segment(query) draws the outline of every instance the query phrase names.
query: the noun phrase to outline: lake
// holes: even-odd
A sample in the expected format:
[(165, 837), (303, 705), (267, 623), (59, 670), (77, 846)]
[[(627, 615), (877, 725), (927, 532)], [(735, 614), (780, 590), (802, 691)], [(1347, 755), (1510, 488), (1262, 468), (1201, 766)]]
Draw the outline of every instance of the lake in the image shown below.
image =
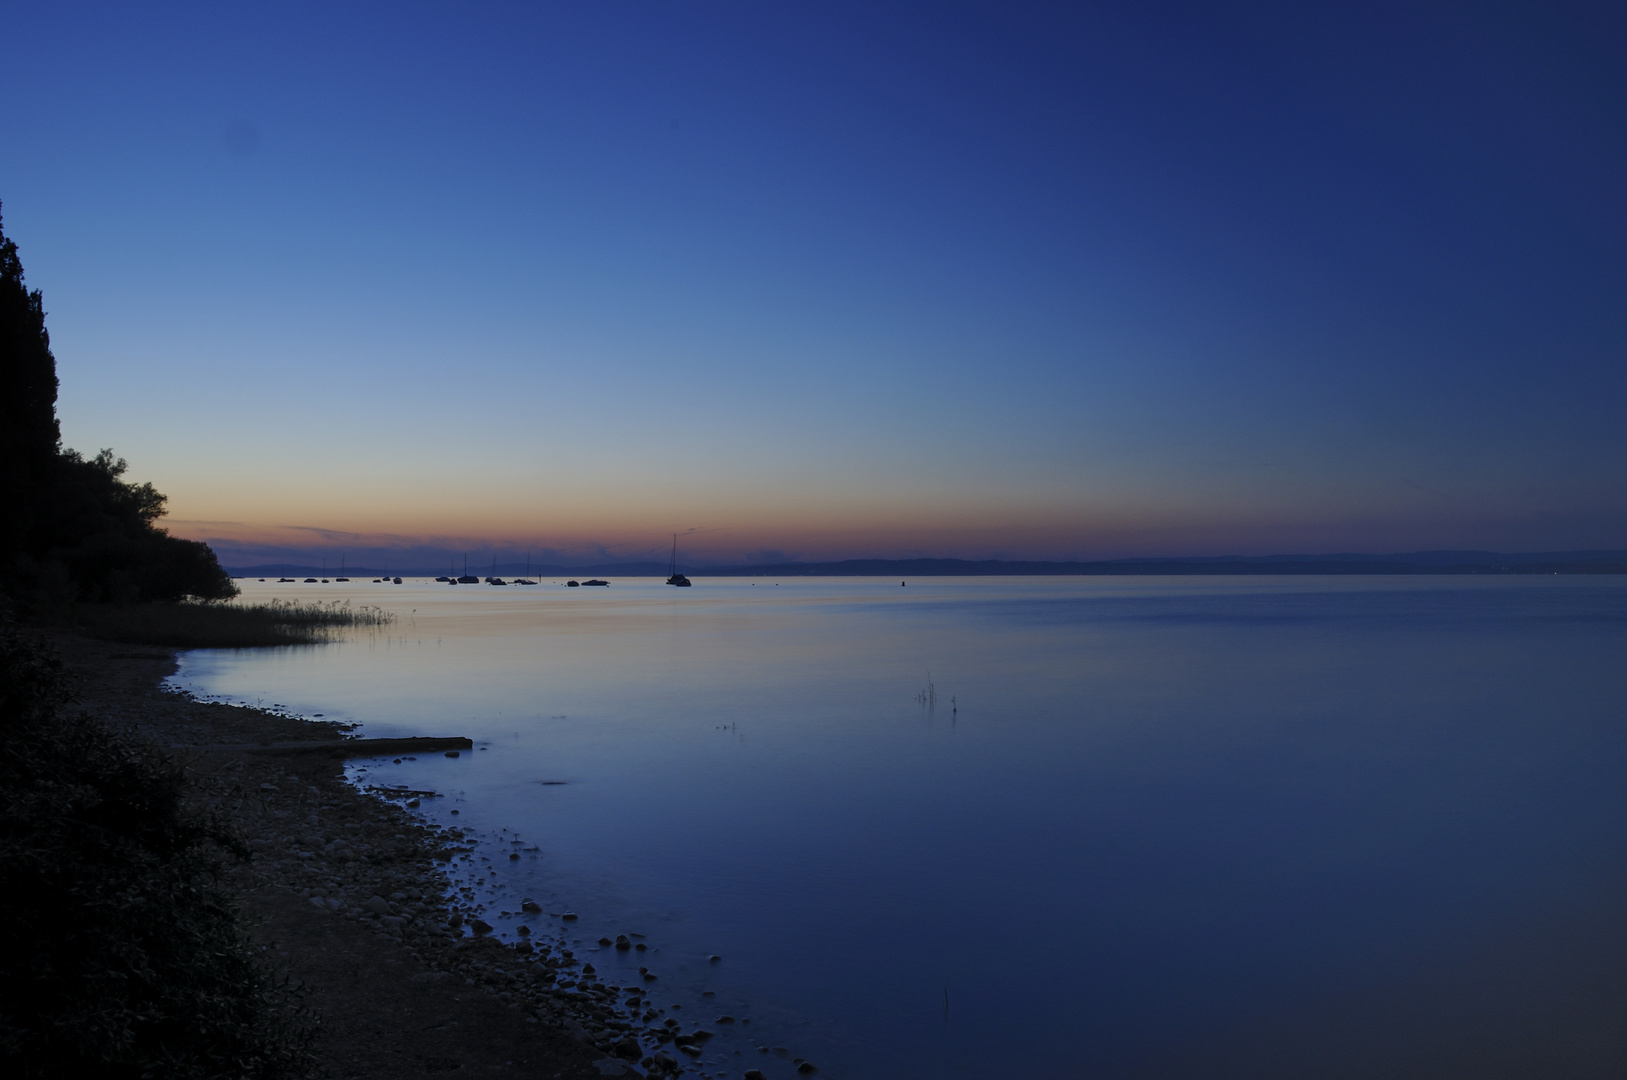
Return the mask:
[[(365, 735), (469, 735), (476, 752), (354, 764), (357, 779), (442, 792), (419, 813), (482, 835), (485, 862), (468, 872), (498, 911), (529, 897), (579, 922), (543, 918), (538, 935), (592, 949), (600, 934), (643, 933), (648, 954), (589, 953), (607, 980), (641, 962), (660, 974), (655, 1003), (719, 1032), (694, 1070), (709, 1076), (794, 1076), (791, 1054), (812, 1060), (829, 1077), (1619, 1075), (1627, 1056), (1619, 1024), (1627, 977), (1627, 581), (1592, 577), (1244, 578), (708, 579), (685, 590), (651, 579), (614, 579), (610, 587), (244, 583), (244, 600), (349, 598), (395, 611), (396, 623), (319, 647), (187, 653), (173, 682), (202, 696), (357, 722)], [(749, 1025), (713, 1026), (718, 1014), (749, 1018)]]

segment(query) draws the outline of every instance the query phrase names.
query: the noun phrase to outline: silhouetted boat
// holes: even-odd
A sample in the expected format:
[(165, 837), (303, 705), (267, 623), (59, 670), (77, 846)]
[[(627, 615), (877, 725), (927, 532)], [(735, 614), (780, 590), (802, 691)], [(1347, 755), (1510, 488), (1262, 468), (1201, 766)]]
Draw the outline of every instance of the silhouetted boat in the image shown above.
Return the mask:
[(442, 575), (435, 578), (435, 581), (440, 582), (448, 582), (454, 580), (445, 575)]
[(456, 583), (461, 584), (475, 584), (479, 583), (479, 578), (468, 573), (467, 564), (467, 554), (465, 554), (465, 563), (464, 574), (456, 579)]
[(582, 586), (607, 586), (611, 583), (607, 581), (598, 579), (592, 579), (581, 582)]
[[(346, 576), (340, 576), (333, 580), (340, 582), (348, 582), (351, 580)], [(341, 575), (346, 574), (345, 559), (342, 555)]]
[(567, 581), (567, 587), (579, 587), (581, 583), (573, 579)]
[(306, 579), (304, 579), (304, 583), (317, 583), (317, 579), (313, 577), (309, 577)]
[(692, 585), (691, 581), (684, 575), (677, 572), (676, 567), (676, 548), (677, 534), (674, 534), (671, 561), (669, 570), (670, 575), (666, 583), (673, 586), (688, 587)]
[(402, 578), (396, 576), (393, 580), (393, 584), (402, 584)]

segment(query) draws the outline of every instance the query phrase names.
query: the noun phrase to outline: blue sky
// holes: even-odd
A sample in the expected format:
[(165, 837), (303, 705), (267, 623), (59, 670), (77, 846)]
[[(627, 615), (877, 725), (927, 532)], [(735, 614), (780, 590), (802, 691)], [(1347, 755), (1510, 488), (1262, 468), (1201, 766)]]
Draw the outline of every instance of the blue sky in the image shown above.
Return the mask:
[(685, 530), (698, 559), (923, 555), (1073, 557), (1475, 547), (1525, 550), (1627, 546), (1627, 370), (1627, 213), (1627, 20), (1610, 8), (1471, 5), (851, 5), (610, 3), (563, 5), (8, 6), (0, 18), (8, 106), (0, 115), (0, 201), (33, 287), (43, 289), (61, 378), (64, 439), (85, 451), (111, 445), (171, 498), (172, 528), (236, 554), (497, 544), (569, 557), (643, 555)]

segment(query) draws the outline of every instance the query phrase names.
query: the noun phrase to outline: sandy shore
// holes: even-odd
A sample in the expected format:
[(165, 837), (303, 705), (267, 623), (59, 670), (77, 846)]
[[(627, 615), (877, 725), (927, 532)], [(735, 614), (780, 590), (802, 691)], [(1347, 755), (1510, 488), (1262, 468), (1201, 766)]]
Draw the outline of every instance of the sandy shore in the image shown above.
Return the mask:
[(460, 909), (447, 901), (447, 864), (476, 856), (460, 831), (428, 826), (391, 801), (358, 791), (344, 781), (342, 761), (321, 755), (269, 755), (252, 748), (274, 743), (342, 738), (337, 726), (252, 708), (202, 702), (160, 689), (161, 680), (175, 670), (174, 653), (58, 635), (52, 639), (78, 680), (82, 707), (117, 724), (132, 726), (187, 761), (193, 796), (225, 813), (247, 839), (254, 855), (231, 872), (253, 934), (305, 992), (316, 1019), (316, 1052), (332, 1077), (443, 1077), (454, 1074), (562, 1077), (661, 1075), (684, 1069), (710, 1033), (685, 1030), (649, 1002), (642, 987), (605, 986), (587, 963), (565, 951), (549, 953), (524, 941), (509, 946), (483, 934), (479, 908)]

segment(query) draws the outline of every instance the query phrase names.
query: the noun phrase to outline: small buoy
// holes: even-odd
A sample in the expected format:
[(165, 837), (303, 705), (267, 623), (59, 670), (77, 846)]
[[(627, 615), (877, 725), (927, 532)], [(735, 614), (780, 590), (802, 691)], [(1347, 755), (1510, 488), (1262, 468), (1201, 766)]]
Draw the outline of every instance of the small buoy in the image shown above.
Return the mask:
[(901, 587), (906, 587), (906, 583), (905, 581), (901, 581)]

